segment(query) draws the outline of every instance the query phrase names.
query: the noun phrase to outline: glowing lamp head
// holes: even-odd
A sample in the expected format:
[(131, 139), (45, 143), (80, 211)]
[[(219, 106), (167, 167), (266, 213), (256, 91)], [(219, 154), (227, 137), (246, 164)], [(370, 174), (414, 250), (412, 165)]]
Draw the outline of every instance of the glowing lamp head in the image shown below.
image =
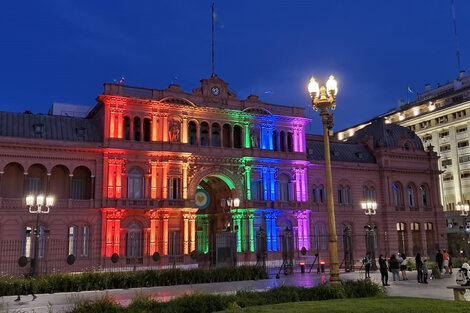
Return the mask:
[(45, 199), (44, 195), (38, 195), (36, 198), (36, 202), (38, 206), (40, 206), (44, 205), (44, 197)]
[(320, 259), (319, 264), (321, 265), (325, 265), (326, 263), (325, 259)]
[(50, 196), (49, 195), (46, 199), (46, 206), (53, 206), (54, 202), (54, 197)]
[(305, 264), (305, 260), (304, 262), (303, 260), (299, 262), (300, 267), (301, 266), (304, 266)]
[(337, 82), (332, 74), (331, 76), (330, 74), (328, 81), (326, 82), (326, 86), (328, 94), (333, 94), (335, 97), (337, 94), (338, 90), (338, 86)]
[(30, 195), (29, 194), (26, 198), (26, 205), (29, 206), (33, 206), (34, 204), (34, 196)]
[(312, 76), (308, 85), (308, 89), (309, 93), (313, 99), (313, 97), (318, 97), (319, 95), (320, 90), (319, 85), (315, 80), (313, 76)]
[(233, 207), (239, 207), (240, 203), (240, 199), (238, 198), (234, 198), (233, 201)]

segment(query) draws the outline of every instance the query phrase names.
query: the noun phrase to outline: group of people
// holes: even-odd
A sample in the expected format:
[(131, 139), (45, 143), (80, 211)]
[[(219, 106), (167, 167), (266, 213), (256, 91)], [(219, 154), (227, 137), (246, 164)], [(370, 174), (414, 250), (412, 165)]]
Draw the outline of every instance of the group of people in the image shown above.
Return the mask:
[(445, 274), (452, 274), (452, 261), (451, 256), (447, 253), (446, 249), (443, 249), (443, 253), (442, 254), (440, 250), (437, 251), (436, 258), (436, 262), (438, 266), (439, 272), (442, 273), (442, 269), (444, 266), (445, 272)]
[[(380, 274), (381, 272), (381, 281), (383, 286), (390, 286), (388, 283), (388, 271), (392, 273), (393, 281), (408, 280), (407, 271), (407, 256), (403, 253), (398, 253), (398, 255), (392, 254), (388, 261), (386, 256), (380, 254), (378, 259)], [(417, 253), (415, 259), (418, 283), (428, 284), (428, 274), (427, 259), (422, 259), (420, 253)], [(449, 253), (448, 255), (445, 249), (443, 254), (440, 254), (440, 249), (436, 255), (436, 261), (438, 264), (440, 272), (444, 266), (446, 273), (452, 273)], [(366, 279), (370, 278), (370, 270), (373, 259), (372, 261), (368, 252), (363, 260), (363, 265), (365, 269), (365, 277)], [(400, 271), (402, 276), (400, 279)]]

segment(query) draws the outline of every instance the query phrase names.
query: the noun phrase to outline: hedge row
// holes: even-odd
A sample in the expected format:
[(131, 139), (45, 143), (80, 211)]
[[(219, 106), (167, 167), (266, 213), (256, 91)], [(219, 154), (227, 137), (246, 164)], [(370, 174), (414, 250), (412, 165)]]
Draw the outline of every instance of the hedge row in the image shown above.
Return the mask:
[(156, 270), (151, 270), (127, 272), (108, 272), (104, 273), (94, 272), (87, 272), (79, 274), (54, 274), (36, 279), (25, 281), (25, 279), (12, 276), (6, 276), (0, 277), (0, 295), (14, 295), (22, 288), (23, 284), (30, 284), (35, 293), (44, 293), (110, 289), (176, 285), (234, 281), (264, 279), (269, 278), (263, 267), (251, 266), (241, 266), (232, 268), (198, 269), (180, 270), (182, 269)]
[(252, 306), (304, 301), (311, 301), (335, 299), (353, 298), (372, 297), (385, 295), (383, 288), (369, 281), (359, 280), (361, 281), (348, 281), (339, 286), (323, 285), (311, 288), (295, 287), (289, 287), (285, 286), (263, 292), (249, 292), (245, 291), (239, 292), (235, 295), (221, 295), (199, 294), (188, 295), (177, 298), (167, 302), (159, 302), (148, 297), (137, 297), (128, 307), (124, 307), (115, 302), (112, 298), (106, 296), (95, 302), (89, 302), (76, 304), (74, 309), (69, 313), (93, 313), (97, 312), (118, 313), (144, 313), (148, 312), (161, 313), (167, 312), (176, 313), (206, 313)]

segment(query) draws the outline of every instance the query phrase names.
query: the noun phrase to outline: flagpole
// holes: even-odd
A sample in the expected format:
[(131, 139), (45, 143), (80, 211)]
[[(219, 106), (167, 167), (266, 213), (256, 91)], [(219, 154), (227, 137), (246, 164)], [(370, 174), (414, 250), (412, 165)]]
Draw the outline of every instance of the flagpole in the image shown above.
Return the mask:
[(214, 53), (214, 1), (212, 4), (212, 13), (211, 17), (212, 23), (212, 39), (211, 52), (212, 60), (211, 58), (212, 64), (212, 73), (211, 77), (213, 77), (215, 76)]

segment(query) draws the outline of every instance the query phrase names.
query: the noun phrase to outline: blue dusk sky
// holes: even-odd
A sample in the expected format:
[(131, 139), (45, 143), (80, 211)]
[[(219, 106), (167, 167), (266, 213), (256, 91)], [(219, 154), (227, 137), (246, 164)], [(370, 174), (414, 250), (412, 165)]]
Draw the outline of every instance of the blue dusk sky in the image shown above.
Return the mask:
[[(254, 93), (267, 103), (306, 107), (310, 100), (305, 88), (311, 75), (324, 82), (332, 72), (339, 82), (334, 130), (338, 130), (361, 122), (396, 107), (398, 99), (413, 100), (417, 92), (423, 92), (425, 83), (435, 87), (458, 77), (458, 72), (451, 0), (339, 1), (291, 1), (215, 0), (217, 19), (215, 27), (215, 72), (241, 100)], [(46, 113), (53, 102), (94, 105), (97, 97), (103, 90), (103, 84), (118, 81), (122, 75), (127, 85), (164, 89), (173, 81), (189, 92), (200, 84), (199, 80), (211, 76), (211, 0), (94, 1), (45, 0), (41, 1), (5, 1), (0, 12), (1, 45), (0, 54), (0, 111)], [(454, 0), (462, 68), (470, 76), (470, 0)], [(321, 133), (320, 119), (317, 113), (307, 112), (313, 119), (308, 132)], [(408, 85), (415, 93), (407, 93)]]

